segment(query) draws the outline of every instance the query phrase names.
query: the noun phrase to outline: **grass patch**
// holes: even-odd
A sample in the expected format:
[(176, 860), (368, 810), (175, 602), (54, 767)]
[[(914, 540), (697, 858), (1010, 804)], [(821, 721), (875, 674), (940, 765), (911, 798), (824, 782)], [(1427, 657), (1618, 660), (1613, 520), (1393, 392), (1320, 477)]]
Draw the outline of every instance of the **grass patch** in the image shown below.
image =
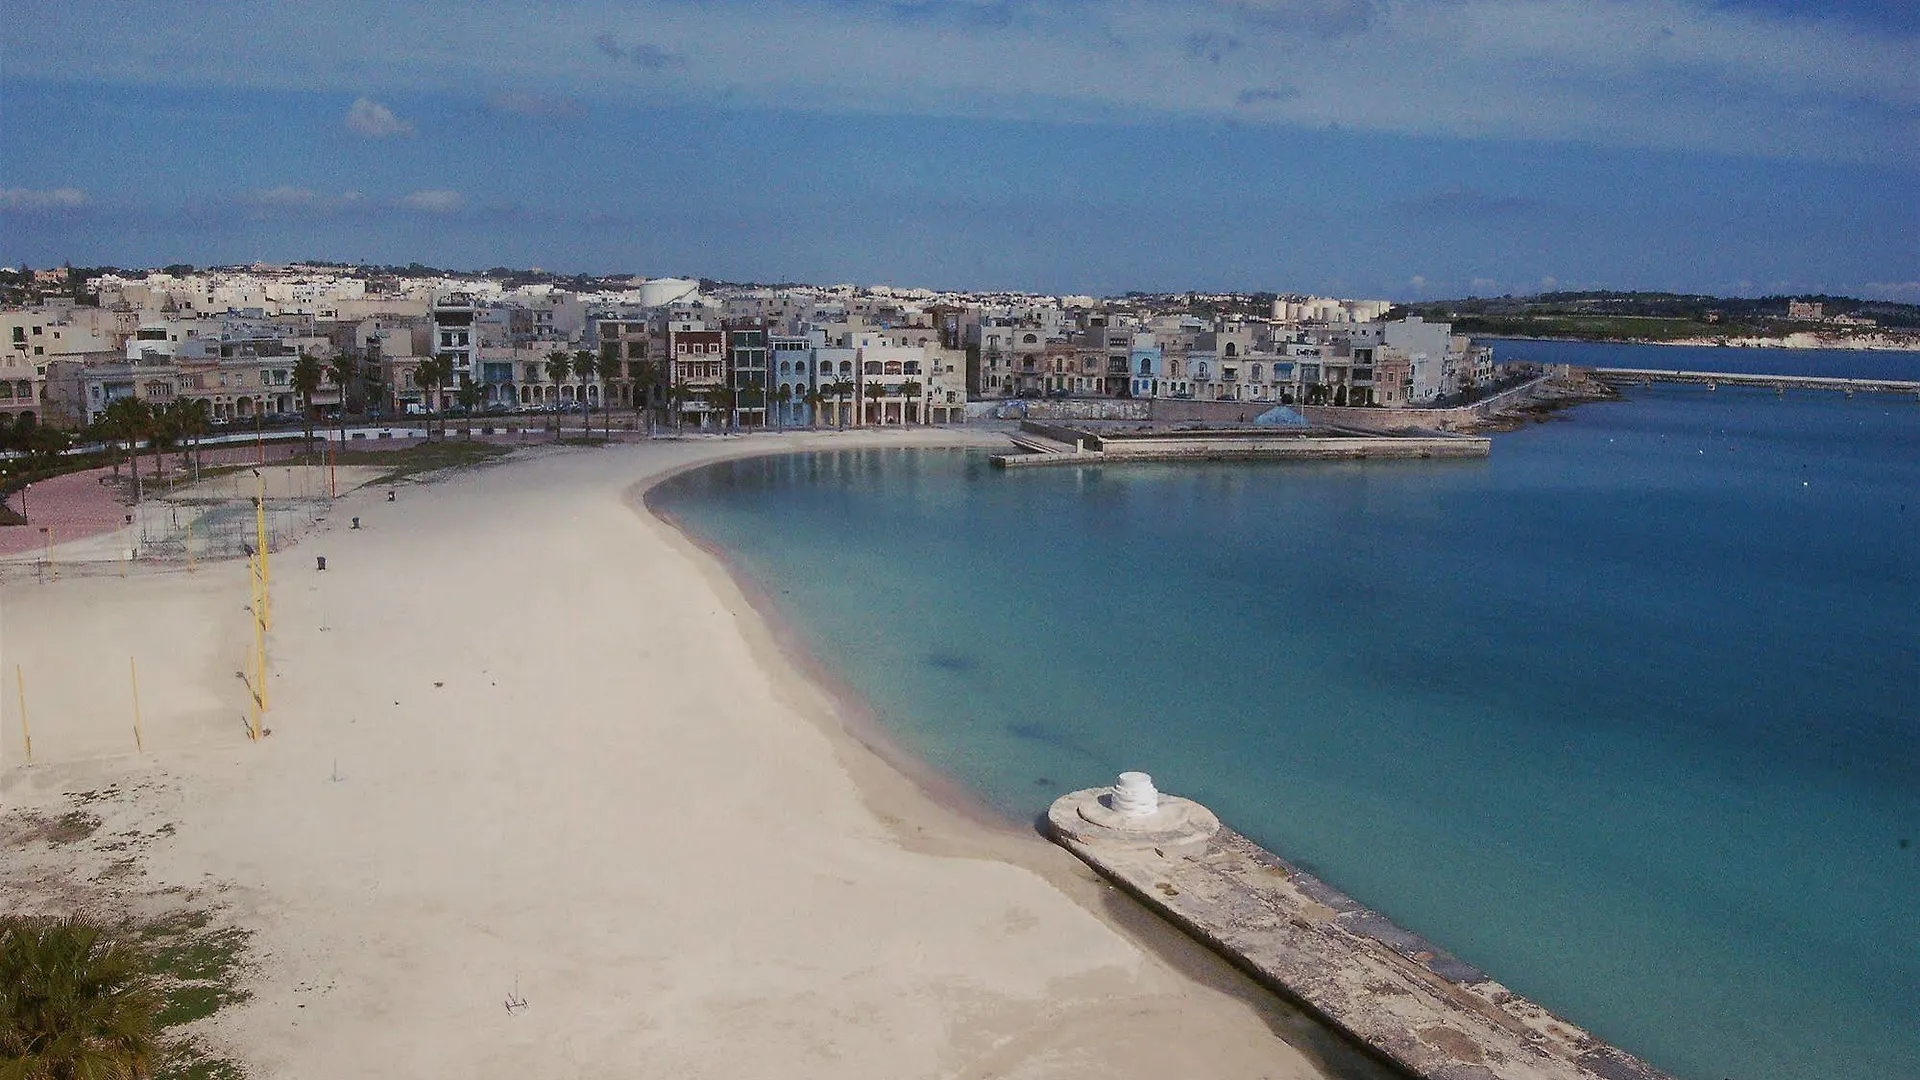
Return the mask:
[(9, 815), (5, 832), (6, 846), (16, 846), (36, 841), (42, 841), (55, 846), (78, 842), (92, 836), (101, 825), (101, 820), (92, 814), (79, 810), (73, 810), (56, 817), (49, 817), (30, 811), (20, 811)]
[(155, 1071), (154, 1080), (245, 1080), (245, 1071), (235, 1062), (212, 1053), (199, 1040), (188, 1038), (179, 1041)]
[[(57, 1004), (51, 1021), (41, 1012), (10, 1014), (11, 995), (0, 995), (0, 1031), (12, 1030), (17, 1023), (47, 1035), (89, 1028), (113, 1016), (154, 1053), (154, 1080), (242, 1080), (246, 1072), (240, 1063), (219, 1055), (195, 1035), (173, 1029), (203, 1020), (250, 995), (238, 983), (245, 970), (250, 934), (242, 930), (214, 926), (210, 913), (181, 910), (155, 920), (81, 924), (82, 932), (100, 934), (96, 960), (68, 970), (37, 965), (31, 953), (6, 954), (0, 961), (8, 972), (45, 972), (35, 990)], [(33, 944), (45, 933), (57, 941), (74, 941), (61, 919), (0, 916), (0, 939), (8, 950), (45, 948), (60, 949), (69, 946)], [(117, 1010), (92, 994), (94, 985), (113, 989), (123, 1006)], [(4, 1050), (0, 1048), (0, 1075), (8, 1075)], [(157, 1000), (158, 1008), (133, 1004), (143, 999)]]
[[(226, 1006), (246, 1000), (249, 995), (238, 983), (245, 968), (252, 933), (237, 928), (213, 926), (211, 916), (205, 911), (183, 911), (137, 927), (133, 933), (146, 954), (148, 971), (165, 998), (157, 1020), (163, 1030), (188, 1024), (210, 1017)], [(239, 1064), (219, 1056), (191, 1036), (176, 1039), (155, 1075), (156, 1080), (237, 1080), (245, 1074)]]

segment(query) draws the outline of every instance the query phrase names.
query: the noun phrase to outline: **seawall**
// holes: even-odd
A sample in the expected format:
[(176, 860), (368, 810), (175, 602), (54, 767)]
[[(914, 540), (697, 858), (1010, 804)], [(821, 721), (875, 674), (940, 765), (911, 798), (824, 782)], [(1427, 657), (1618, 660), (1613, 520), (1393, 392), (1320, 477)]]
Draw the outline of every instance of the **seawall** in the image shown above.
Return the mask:
[(1671, 1077), (1499, 984), (1487, 975), (1223, 826), (1203, 806), (1163, 795), (1153, 813), (1126, 812), (1127, 795), (1117, 787), (1081, 790), (1056, 799), (1047, 816), (1052, 837), (1113, 882), (1280, 994), (1299, 1003), (1383, 1058), (1421, 1080), (1666, 1080)]
[(1222, 461), (1484, 458), (1490, 455), (1491, 440), (1483, 436), (1440, 434), (1420, 435), (1298, 429), (1266, 429), (1127, 431), (1120, 432), (1030, 421), (1023, 421), (1021, 432), (1011, 437), (1020, 452), (996, 455), (990, 460), (999, 468), (1137, 462), (1207, 462)]

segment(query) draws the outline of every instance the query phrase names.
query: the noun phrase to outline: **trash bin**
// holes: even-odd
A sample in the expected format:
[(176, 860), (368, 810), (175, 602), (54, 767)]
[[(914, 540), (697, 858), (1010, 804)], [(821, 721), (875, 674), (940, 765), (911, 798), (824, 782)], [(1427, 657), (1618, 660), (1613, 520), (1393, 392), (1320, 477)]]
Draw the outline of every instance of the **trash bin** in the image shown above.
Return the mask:
[(317, 566), (317, 571), (325, 571), (327, 568), (327, 561), (325, 556), (316, 556)]

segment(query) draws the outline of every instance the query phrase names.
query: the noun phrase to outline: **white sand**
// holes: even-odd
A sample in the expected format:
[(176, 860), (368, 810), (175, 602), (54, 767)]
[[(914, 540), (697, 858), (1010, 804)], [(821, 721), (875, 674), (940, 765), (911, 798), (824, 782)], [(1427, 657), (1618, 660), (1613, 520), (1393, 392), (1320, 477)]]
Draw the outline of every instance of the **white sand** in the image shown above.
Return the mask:
[[(244, 564), (161, 577), (103, 578), (5, 587), (0, 805), (62, 811), (71, 792), (118, 788), (88, 808), (107, 821), (92, 842), (55, 848), (0, 839), (0, 901), (52, 911), (77, 894), (132, 906), (177, 886), (256, 934), (252, 999), (207, 1021), (209, 1037), (269, 1077), (1308, 1077), (1320, 1075), (1300, 1049), (1323, 1037), (1025, 829), (971, 823), (942, 806), (844, 731), (832, 703), (776, 649), (768, 628), (713, 560), (635, 505), (635, 483), (694, 461), (788, 445), (951, 442), (951, 432), (809, 434), (541, 451), (427, 486), (357, 493), (277, 564), (269, 739), (244, 741), (245, 686), (236, 678), (249, 630)], [(128, 652), (139, 653), (149, 753), (132, 757), (125, 671)], [(82, 880), (118, 856), (101, 845), (133, 828), (144, 834), (138, 867), (96, 883)], [(20, 768), (14, 662), (22, 663), (40, 765)], [(511, 1015), (502, 1003), (516, 987), (528, 1007)]]

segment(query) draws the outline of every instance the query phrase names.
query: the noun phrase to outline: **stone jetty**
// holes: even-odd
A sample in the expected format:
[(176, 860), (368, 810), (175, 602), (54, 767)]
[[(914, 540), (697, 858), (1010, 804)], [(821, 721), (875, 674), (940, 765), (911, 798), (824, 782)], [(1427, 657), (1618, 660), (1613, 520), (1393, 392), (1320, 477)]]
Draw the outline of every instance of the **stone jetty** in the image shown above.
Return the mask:
[(1284, 996), (1300, 1003), (1385, 1059), (1423, 1080), (1668, 1080), (1673, 1078), (1505, 988), (1485, 974), (1238, 835), (1197, 802), (1158, 793), (1145, 773), (1123, 773), (1114, 787), (1079, 790), (1055, 800), (1047, 816), (1055, 839), (1111, 880)]

